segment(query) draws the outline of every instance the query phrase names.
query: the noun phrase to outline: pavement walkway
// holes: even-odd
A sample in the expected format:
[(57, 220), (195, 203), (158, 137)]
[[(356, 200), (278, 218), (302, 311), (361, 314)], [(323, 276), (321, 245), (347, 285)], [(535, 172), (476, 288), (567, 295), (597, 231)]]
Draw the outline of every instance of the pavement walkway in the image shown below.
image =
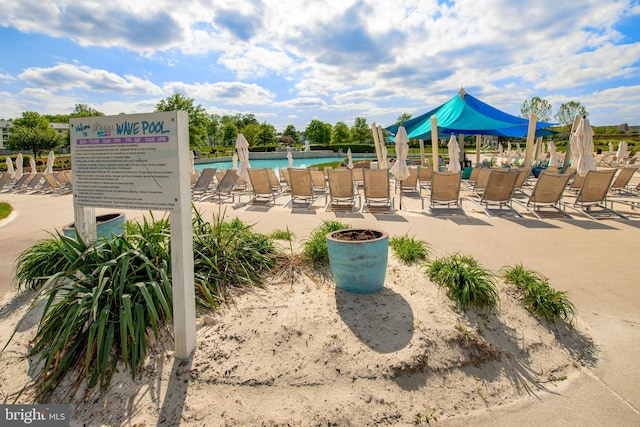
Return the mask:
[[(285, 198), (279, 198), (276, 206), (268, 207), (230, 204), (195, 203), (207, 220), (221, 213), (231, 217), (236, 216), (263, 232), (288, 229), (294, 232), (298, 240), (305, 237), (324, 220), (340, 220), (353, 226), (385, 229), (391, 236), (407, 234), (430, 244), (436, 257), (458, 252), (475, 257), (487, 268), (495, 271), (505, 265), (521, 264), (547, 276), (555, 289), (566, 291), (578, 310), (578, 328), (593, 339), (597, 347), (595, 366), (582, 369), (578, 374), (559, 384), (555, 392), (539, 392), (509, 405), (488, 408), (480, 413), (437, 423), (446, 426), (633, 426), (640, 426), (640, 355), (637, 348), (640, 337), (640, 280), (636, 263), (640, 252), (640, 220), (608, 220), (593, 221), (583, 218), (569, 220), (498, 217), (489, 218), (471, 205), (463, 204), (470, 217), (444, 218), (431, 216), (420, 208), (420, 199), (405, 196), (402, 209), (392, 214), (325, 213), (322, 201), (317, 201), (312, 210), (283, 208)], [(0, 194), (0, 201), (9, 201), (16, 213), (8, 220), (0, 222), (0, 295), (10, 294), (12, 277), (11, 268), (19, 253), (55, 230), (73, 221), (72, 196)], [(145, 212), (124, 210), (128, 219), (141, 219)], [(97, 214), (112, 212), (108, 209), (97, 209)]]

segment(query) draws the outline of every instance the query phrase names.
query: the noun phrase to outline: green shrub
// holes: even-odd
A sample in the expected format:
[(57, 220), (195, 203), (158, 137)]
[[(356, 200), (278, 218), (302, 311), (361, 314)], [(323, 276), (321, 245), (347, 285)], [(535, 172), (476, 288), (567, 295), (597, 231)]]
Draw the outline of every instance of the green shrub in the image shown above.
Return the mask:
[(439, 286), (446, 289), (448, 297), (465, 310), (471, 305), (490, 310), (499, 303), (499, 297), (493, 274), (486, 270), (472, 257), (455, 254), (448, 257), (438, 259), (426, 265), (428, 277)]
[(410, 264), (419, 261), (424, 261), (429, 257), (430, 247), (428, 243), (424, 241), (414, 239), (416, 238), (406, 236), (395, 236), (390, 239), (389, 244), (399, 258), (406, 264)]
[(211, 224), (203, 220), (197, 212), (194, 218), (194, 278), (196, 290), (196, 301), (201, 305), (211, 308), (216, 308), (225, 300), (228, 288), (236, 288), (248, 285), (257, 286), (262, 286), (262, 273), (274, 267), (276, 263), (278, 251), (273, 239), (268, 236), (255, 232), (251, 226), (243, 223), (236, 218), (228, 222), (224, 222), (222, 214)]
[(575, 307), (569, 300), (564, 291), (557, 291), (551, 288), (546, 277), (539, 273), (532, 270), (528, 269), (521, 265), (511, 267), (506, 266), (501, 269), (500, 273), (507, 283), (509, 283), (520, 289), (523, 295), (523, 302), (526, 309), (540, 317), (544, 317), (546, 321), (551, 322), (558, 318), (564, 319), (570, 327), (573, 327), (576, 311)]
[[(102, 388), (108, 385), (119, 361), (123, 361), (134, 375), (146, 355), (150, 329), (157, 338), (163, 328), (170, 325), (173, 310), (172, 299), (170, 234), (168, 218), (149, 221), (145, 217), (142, 223), (127, 223), (126, 236), (114, 236), (90, 246), (60, 234), (39, 242), (21, 254), (15, 267), (17, 284), (20, 289), (39, 289), (33, 308), (37, 301), (44, 301), (44, 311), (27, 356), (38, 356), (33, 375), (37, 398), (46, 399), (70, 370), (77, 375), (76, 387), (84, 379), (89, 390), (99, 383)], [(217, 307), (226, 295), (225, 289), (232, 286), (261, 285), (260, 273), (276, 264), (276, 248), (271, 238), (259, 234), (237, 219), (226, 223), (220, 219), (209, 225), (197, 212), (193, 221), (194, 241), (194, 275), (196, 302), (207, 307)]]
[[(64, 260), (57, 261), (63, 268), (50, 276), (38, 294), (45, 302), (42, 317), (27, 356), (38, 356), (34, 377), (38, 397), (45, 399), (69, 371), (77, 372), (79, 377), (85, 379), (90, 389), (99, 383), (102, 388), (108, 385), (119, 360), (132, 369), (132, 376), (146, 355), (148, 329), (151, 328), (156, 337), (164, 324), (172, 319), (172, 295), (169, 274), (170, 258), (167, 250), (143, 235), (116, 236), (88, 247), (81, 241), (58, 235), (56, 244), (49, 243)], [(41, 241), (41, 248), (47, 247)]]
[(289, 230), (285, 230), (275, 230), (269, 234), (270, 237), (275, 240), (282, 240), (290, 242), (295, 238), (295, 234)]
[(328, 256), (328, 252), (326, 240), (326, 235), (331, 232), (351, 228), (348, 224), (343, 223), (339, 221), (325, 221), (320, 225), (313, 229), (309, 237), (303, 240), (303, 256), (315, 264), (328, 265), (329, 261)]
[(12, 206), (8, 203), (4, 202), (0, 202), (0, 220), (8, 217), (12, 211), (13, 210)]

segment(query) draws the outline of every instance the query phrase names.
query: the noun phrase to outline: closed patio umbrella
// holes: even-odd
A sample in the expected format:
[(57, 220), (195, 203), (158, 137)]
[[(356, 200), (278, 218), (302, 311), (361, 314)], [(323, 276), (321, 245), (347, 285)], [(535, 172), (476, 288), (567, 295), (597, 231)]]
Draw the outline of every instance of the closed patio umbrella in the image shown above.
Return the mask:
[(293, 157), (291, 152), (290, 150), (287, 154), (288, 163), (288, 167), (291, 168), (295, 167), (294, 166), (294, 164)]
[[(397, 159), (393, 166), (391, 167), (390, 171), (394, 176), (396, 180), (400, 181), (402, 187), (402, 181), (410, 176), (410, 173), (406, 161), (408, 154), (408, 145), (409, 141), (404, 126), (400, 126), (394, 139)], [(400, 209), (402, 209), (402, 191), (400, 191)]]
[(348, 169), (353, 169), (354, 167), (354, 165), (352, 159), (352, 153), (350, 148), (348, 148), (347, 155), (348, 159), (348, 163), (347, 165)]
[(576, 169), (577, 173), (584, 177), (589, 170), (595, 170), (596, 168), (595, 162), (593, 156), (593, 148), (594, 150), (593, 138), (594, 132), (587, 118), (583, 116), (575, 132), (575, 146), (578, 154), (577, 158)]
[(15, 170), (11, 158), (7, 155), (5, 159), (5, 162), (7, 166), (7, 172), (10, 176), (12, 178), (16, 177), (15, 176)]
[(35, 175), (37, 173), (36, 162), (34, 158), (32, 156), (29, 161), (30, 165), (30, 173), (31, 175)]
[(614, 148), (614, 144), (610, 141), (608, 143), (609, 152), (610, 154), (614, 154), (615, 152)]
[(459, 152), (460, 148), (456, 139), (455, 134), (452, 133), (448, 145), (448, 152), (450, 160), (447, 170), (451, 172), (457, 172), (461, 170), (460, 162), (459, 157)]
[(549, 158), (549, 162), (548, 166), (558, 166), (558, 159), (556, 147), (553, 141), (549, 141), (548, 144)]
[(48, 154), (47, 162), (46, 167), (44, 173), (47, 174), (53, 174), (53, 168), (55, 157), (53, 150), (50, 150)]
[(386, 146), (387, 145), (382, 144), (381, 148), (381, 152), (382, 160), (380, 165), (380, 169), (387, 169), (389, 168), (388, 161), (388, 152)]
[(21, 153), (18, 153), (17, 157), (16, 158), (16, 165), (15, 178), (16, 180), (21, 178), (24, 174), (23, 169), (23, 157)]
[(248, 185), (250, 181), (248, 170), (251, 167), (249, 161), (249, 145), (246, 139), (242, 133), (237, 136), (236, 146), (240, 163), (238, 171), (239, 176), (243, 178)]
[(616, 158), (619, 163), (620, 162), (624, 160), (628, 155), (627, 145), (626, 141), (620, 141), (616, 155)]
[(238, 168), (238, 156), (237, 152), (234, 152), (232, 156), (232, 169), (237, 170)]

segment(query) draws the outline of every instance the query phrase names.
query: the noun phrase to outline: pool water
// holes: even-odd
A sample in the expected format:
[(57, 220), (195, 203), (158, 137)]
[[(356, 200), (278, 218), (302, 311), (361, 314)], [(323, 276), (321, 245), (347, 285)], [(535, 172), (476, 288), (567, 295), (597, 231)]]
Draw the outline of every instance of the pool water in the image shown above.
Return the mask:
[[(274, 172), (278, 173), (279, 169), (288, 168), (288, 159), (255, 160), (250, 160), (250, 166), (253, 168), (270, 168), (274, 170)], [(319, 164), (331, 162), (335, 162), (343, 160), (343, 158), (337, 157), (321, 157), (317, 158), (293, 159), (294, 168), (305, 168)], [(229, 169), (233, 168), (231, 160), (224, 162), (216, 162), (196, 164), (194, 169), (201, 171), (205, 168), (209, 168), (214, 167), (218, 169)], [(364, 160), (372, 160), (371, 158), (367, 159), (361, 158), (353, 158), (353, 162)]]

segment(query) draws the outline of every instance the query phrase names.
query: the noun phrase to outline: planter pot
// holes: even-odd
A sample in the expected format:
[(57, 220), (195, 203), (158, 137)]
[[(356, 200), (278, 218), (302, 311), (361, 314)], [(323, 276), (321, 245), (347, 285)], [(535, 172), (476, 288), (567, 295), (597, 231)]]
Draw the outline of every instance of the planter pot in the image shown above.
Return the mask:
[[(363, 229), (349, 229), (336, 231), (327, 234), (326, 238), (331, 271), (337, 287), (350, 292), (361, 294), (366, 294), (378, 292), (383, 288), (386, 271), (388, 252), (388, 233), (379, 230)], [(356, 241), (353, 236), (358, 237)]]
[[(112, 235), (120, 236), (125, 234), (126, 214), (119, 212), (121, 213), (113, 213), (96, 216), (96, 221), (97, 235), (98, 239), (110, 239)], [(71, 238), (77, 238), (77, 235), (74, 222), (63, 227), (62, 230), (64, 235)]]

